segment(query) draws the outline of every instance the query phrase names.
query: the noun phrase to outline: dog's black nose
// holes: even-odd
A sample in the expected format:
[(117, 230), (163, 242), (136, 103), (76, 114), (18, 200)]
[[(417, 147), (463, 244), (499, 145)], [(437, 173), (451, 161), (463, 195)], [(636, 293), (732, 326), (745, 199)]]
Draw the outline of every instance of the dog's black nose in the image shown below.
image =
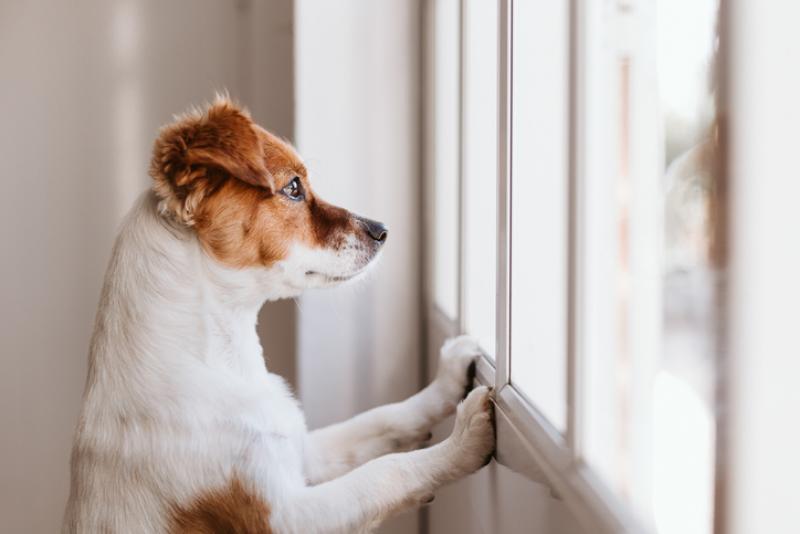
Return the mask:
[(380, 243), (382, 243), (386, 241), (388, 233), (386, 226), (382, 223), (361, 217), (358, 218), (368, 235), (374, 240)]

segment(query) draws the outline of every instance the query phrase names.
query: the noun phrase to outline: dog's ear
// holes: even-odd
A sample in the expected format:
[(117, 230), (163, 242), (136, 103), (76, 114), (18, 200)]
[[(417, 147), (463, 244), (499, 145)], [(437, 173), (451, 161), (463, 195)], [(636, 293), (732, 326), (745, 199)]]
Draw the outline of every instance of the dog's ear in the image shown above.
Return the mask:
[(262, 138), (248, 114), (225, 97), (218, 97), (204, 112), (194, 111), (180, 117), (173, 123), (162, 128), (154, 146), (150, 170), (156, 192), (162, 200), (162, 207), (186, 224), (193, 225), (196, 209), (205, 196), (223, 181), (234, 178), (272, 194), (275, 187), (274, 178), (265, 165), (265, 149)]

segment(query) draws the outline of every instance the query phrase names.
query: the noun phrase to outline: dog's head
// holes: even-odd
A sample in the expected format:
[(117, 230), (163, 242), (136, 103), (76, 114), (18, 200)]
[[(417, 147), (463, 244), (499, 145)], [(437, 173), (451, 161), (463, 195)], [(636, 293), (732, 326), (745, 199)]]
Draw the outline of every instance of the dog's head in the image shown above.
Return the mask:
[(363, 218), (325, 202), (313, 192), (306, 168), (292, 146), (254, 123), (246, 112), (226, 98), (219, 97), (204, 111), (193, 111), (164, 127), (155, 143), (150, 172), (163, 215), (193, 229), (207, 254), (226, 266), (237, 269), (262, 268), (270, 273), (271, 283), (280, 285), (282, 295), (295, 294), (307, 288), (329, 286), (356, 277), (375, 259), (388, 235), (383, 224)]

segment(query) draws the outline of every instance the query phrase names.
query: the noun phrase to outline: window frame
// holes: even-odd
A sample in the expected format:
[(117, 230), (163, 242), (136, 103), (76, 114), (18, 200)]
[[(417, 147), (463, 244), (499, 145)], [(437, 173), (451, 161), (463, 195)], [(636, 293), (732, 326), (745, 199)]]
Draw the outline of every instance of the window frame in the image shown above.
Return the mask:
[[(635, 516), (630, 505), (622, 501), (581, 458), (581, 412), (584, 405), (581, 354), (582, 275), (583, 261), (583, 178), (586, 154), (582, 153), (583, 121), (585, 100), (585, 45), (584, 0), (566, 0), (568, 12), (568, 140), (567, 313), (566, 353), (567, 357), (567, 408), (566, 427), (563, 433), (557, 430), (526, 396), (512, 385), (510, 377), (511, 245), (511, 194), (513, 186), (512, 151), (513, 144), (512, 117), (513, 13), (515, 0), (499, 0), (498, 35), (498, 162), (496, 340), (494, 361), (485, 355), (478, 361), (475, 382), (495, 387), (495, 408), (497, 428), (497, 461), (534, 481), (547, 485), (553, 496), (563, 501), (587, 531), (602, 533), (650, 533), (653, 529)], [(463, 276), (464, 210), (463, 152), (464, 104), (464, 20), (465, 0), (456, 0), (459, 10), (458, 33), (459, 108), (458, 126), (458, 202), (457, 317), (451, 319), (437, 307), (430, 285), (434, 252), (432, 244), (427, 241), (425, 306), (427, 325), (427, 365), (429, 372), (435, 365), (440, 345), (446, 338), (464, 332), (464, 280)], [(431, 111), (434, 73), (428, 61), (425, 111)], [(426, 221), (433, 221), (434, 201), (426, 202)], [(433, 180), (428, 180), (424, 190), (431, 195), (435, 193)], [(428, 22), (428, 31), (436, 32), (437, 22)], [(427, 167), (428, 176), (435, 176), (435, 169)], [(426, 113), (425, 120), (429, 122), (431, 113)]]

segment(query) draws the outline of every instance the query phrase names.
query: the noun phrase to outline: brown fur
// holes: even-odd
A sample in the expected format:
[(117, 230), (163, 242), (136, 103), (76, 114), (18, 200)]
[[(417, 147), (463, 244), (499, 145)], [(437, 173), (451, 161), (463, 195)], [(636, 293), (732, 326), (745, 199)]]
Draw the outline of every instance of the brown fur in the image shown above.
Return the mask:
[(269, 523), (270, 509), (266, 502), (247, 490), (243, 482), (235, 476), (227, 487), (204, 494), (185, 507), (175, 507), (171, 516), (170, 534), (271, 534)]
[[(226, 99), (218, 98), (205, 113), (195, 112), (186, 115), (162, 129), (155, 144), (150, 173), (154, 180), (154, 187), (168, 213), (179, 222), (194, 227), (204, 248), (218, 260), (232, 267), (268, 266), (284, 258), (292, 242), (299, 242), (312, 247), (337, 248), (345, 233), (354, 233), (366, 239), (356, 220), (350, 213), (316, 198), (310, 186), (306, 168), (292, 146), (252, 122), (247, 113)], [(295, 177), (300, 179), (305, 191), (305, 202), (294, 202), (279, 192)]]

